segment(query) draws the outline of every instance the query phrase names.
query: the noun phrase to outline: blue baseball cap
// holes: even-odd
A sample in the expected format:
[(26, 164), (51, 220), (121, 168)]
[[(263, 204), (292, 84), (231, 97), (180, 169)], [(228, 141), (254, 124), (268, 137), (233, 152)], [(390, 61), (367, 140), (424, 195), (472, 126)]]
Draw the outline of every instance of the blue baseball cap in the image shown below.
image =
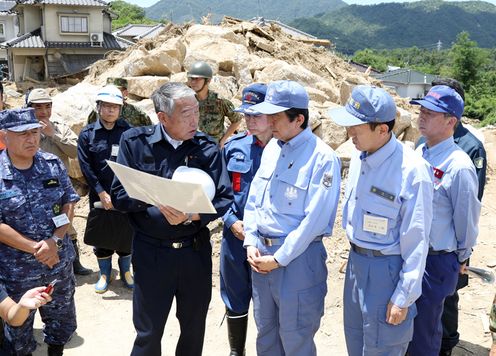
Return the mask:
[(0, 129), (9, 130), (9, 131), (18, 132), (28, 131), (29, 130), (42, 127), (42, 126), (36, 118), (34, 112), (34, 108), (24, 108), (20, 109), (5, 110), (0, 111)]
[(383, 89), (373, 86), (361, 85), (354, 88), (349, 99), (344, 107), (329, 109), (328, 113), (331, 117), (333, 121), (342, 126), (354, 126), (366, 123), (383, 123), (391, 121), (396, 118), (396, 106), (392, 96)]
[(261, 114), (258, 112), (252, 110), (253, 105), (258, 104), (264, 101), (267, 89), (267, 84), (256, 83), (248, 86), (243, 90), (242, 95), (242, 102), (241, 106), (233, 110), (233, 111), (237, 112), (241, 112), (245, 114), (254, 115)]
[(251, 107), (251, 110), (265, 114), (275, 114), (292, 108), (303, 109), (308, 109), (309, 97), (304, 87), (295, 81), (285, 80), (272, 82), (268, 86), (264, 102), (255, 105)]
[(438, 85), (431, 88), (427, 94), (423, 99), (415, 100), (410, 101), (410, 104), (420, 105), (432, 111), (451, 114), (459, 120), (461, 119), (464, 109), (464, 102), (460, 95), (452, 88), (445, 85)]

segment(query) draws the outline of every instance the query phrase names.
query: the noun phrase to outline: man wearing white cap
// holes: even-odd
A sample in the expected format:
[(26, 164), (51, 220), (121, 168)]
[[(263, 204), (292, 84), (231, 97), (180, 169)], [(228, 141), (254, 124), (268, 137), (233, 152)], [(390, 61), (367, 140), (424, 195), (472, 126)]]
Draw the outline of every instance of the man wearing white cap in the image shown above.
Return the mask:
[(344, 326), (347, 349), (350, 356), (373, 355), (404, 356), (413, 332), (413, 320), (416, 314), (415, 300), (422, 294), (420, 277), (424, 272), (432, 214), (432, 183), (428, 164), (412, 150), (401, 144), (392, 132), (396, 116), (396, 106), (392, 97), (381, 88), (363, 85), (355, 87), (345, 107), (330, 110), (329, 114), (336, 123), (346, 127), (348, 133), (359, 152), (352, 158), (344, 197), (342, 223), (351, 245), (346, 273), (344, 293)]
[(245, 238), (244, 245), (247, 250), (247, 257), (253, 271), (252, 278), (254, 313), (258, 331), (257, 340), (257, 354), (270, 356), (285, 355), (316, 355), (316, 347), (313, 338), (319, 327), (324, 310), (324, 299), (327, 292), (327, 281), (326, 252), (321, 238), (331, 234), (338, 202), (340, 187), (340, 162), (333, 150), (311, 132), (309, 127), (308, 94), (300, 84), (287, 80), (270, 83), (263, 103), (251, 106), (251, 110), (269, 115), (274, 138), (265, 148), (260, 166), (251, 185), (244, 217)]

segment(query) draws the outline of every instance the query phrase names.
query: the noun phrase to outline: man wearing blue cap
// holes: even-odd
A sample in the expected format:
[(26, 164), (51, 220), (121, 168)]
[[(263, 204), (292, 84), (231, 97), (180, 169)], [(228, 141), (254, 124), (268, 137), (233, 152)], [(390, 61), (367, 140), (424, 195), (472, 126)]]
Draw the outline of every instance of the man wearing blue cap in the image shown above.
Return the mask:
[[(7, 110), (0, 112), (0, 133), (7, 148), (0, 155), (0, 283), (4, 285), (11, 298), (17, 301), (29, 289), (59, 280), (52, 292), (53, 302), (39, 308), (44, 327), (45, 341), (48, 345), (48, 356), (62, 355), (64, 347), (76, 329), (76, 320), (74, 299), (75, 281), (72, 266), (75, 255), (74, 249), (67, 234), (75, 203), (80, 199), (71, 185), (65, 166), (56, 155), (39, 150), (41, 130), (42, 126), (35, 117), (33, 109)], [(5, 348), (11, 355), (28, 355), (36, 349), (36, 342), (33, 336), (33, 321), (36, 314), (32, 313), (22, 327), (5, 326)]]
[(419, 130), (426, 139), (425, 143), (421, 145), (417, 149), (430, 164), (432, 168), (434, 185), (432, 229), (429, 238), (429, 250), (422, 285), (422, 295), (417, 302), (418, 315), (415, 321), (414, 335), (408, 350), (409, 355), (436, 356), (440, 353), (442, 334), (441, 317), (445, 298), (455, 292), (459, 272), (464, 273), (467, 260), (470, 256), (478, 234), (478, 223), (480, 211), (480, 203), (478, 199), (478, 182), (474, 165), (466, 153), (455, 144), (453, 137), (454, 130), (463, 113), (464, 103), (460, 95), (453, 89), (444, 85), (433, 86), (423, 100), (413, 100), (412, 104), (421, 105), (419, 120)]
[(428, 246), (428, 238), (432, 216), (432, 183), (428, 164), (398, 140), (392, 132), (396, 116), (396, 106), (392, 97), (383, 89), (370, 86), (357, 86), (353, 91), (345, 107), (330, 110), (329, 114), (337, 124), (344, 126), (358, 151), (351, 161), (343, 205), (343, 225), (351, 245), (346, 273), (344, 292), (344, 325), (347, 348), (349, 356), (370, 355), (404, 355), (413, 332), (413, 319), (416, 314), (415, 300), (421, 295), (421, 282), (419, 276), (423, 275)]
[(340, 162), (333, 150), (311, 132), (309, 127), (308, 94), (301, 85), (293, 81), (282, 80), (269, 84), (264, 102), (252, 106), (251, 110), (269, 115), (274, 139), (265, 148), (260, 166), (252, 183), (245, 208), (244, 222), (245, 236), (244, 245), (247, 250), (247, 257), (252, 269), (252, 279), (254, 314), (258, 330), (257, 341), (257, 354), (270, 356), (287, 355), (316, 355), (316, 347), (313, 338), (319, 327), (324, 310), (324, 299), (327, 292), (326, 250), (322, 242), (323, 235), (331, 235), (336, 213), (340, 189)]
[(247, 87), (243, 90), (242, 105), (233, 111), (243, 113), (248, 131), (233, 136), (224, 146), (223, 154), (232, 184), (234, 200), (227, 213), (223, 216), (224, 226), (220, 258), (220, 284), (221, 296), (226, 306), (226, 311), (229, 341), (231, 350), (230, 356), (244, 356), (247, 328), (249, 306), (252, 294), (250, 266), (246, 260), (246, 252), (243, 247), (244, 234), (243, 221), (244, 210), (251, 182), (260, 165), (263, 149), (272, 137), (272, 132), (269, 121), (268, 116), (251, 110), (252, 106), (264, 101), (267, 85), (256, 83)]

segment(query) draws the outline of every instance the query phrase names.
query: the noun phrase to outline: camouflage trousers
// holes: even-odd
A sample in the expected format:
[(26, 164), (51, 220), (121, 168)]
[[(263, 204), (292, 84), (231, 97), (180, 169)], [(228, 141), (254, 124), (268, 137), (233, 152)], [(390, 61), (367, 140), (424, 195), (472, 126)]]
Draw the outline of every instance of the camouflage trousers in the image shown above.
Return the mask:
[[(43, 331), (45, 344), (64, 345), (68, 342), (75, 331), (77, 326), (74, 298), (75, 286), (75, 279), (72, 268), (72, 261), (60, 273), (50, 276), (43, 276), (34, 280), (26, 280), (18, 279), (20, 281), (4, 283), (10, 297), (17, 302), (26, 291), (32, 288), (49, 284), (53, 279), (57, 278), (58, 282), (55, 286), (52, 295), (52, 301), (44, 306), (39, 308), (40, 315), (44, 325)], [(33, 324), (36, 311), (32, 311), (24, 324), (19, 327), (14, 327), (4, 324), (4, 344), (3, 348), (11, 355), (25, 355), (33, 352), (36, 348), (36, 342), (33, 335)]]

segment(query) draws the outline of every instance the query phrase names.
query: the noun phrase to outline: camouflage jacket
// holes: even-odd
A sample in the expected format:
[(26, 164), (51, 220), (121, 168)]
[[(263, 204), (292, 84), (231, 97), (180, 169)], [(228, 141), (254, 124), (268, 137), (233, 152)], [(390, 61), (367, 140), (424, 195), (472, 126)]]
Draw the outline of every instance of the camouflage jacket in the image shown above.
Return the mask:
[[(145, 113), (139, 108), (131, 104), (125, 102), (122, 109), (121, 116), (124, 119), (133, 127), (144, 126), (148, 126), (153, 124), (151, 120), (146, 113)], [(90, 114), (87, 121), (88, 124), (95, 122), (97, 117), (97, 113), (94, 109)]]
[(218, 97), (217, 93), (209, 91), (206, 100), (199, 100), (199, 109), (200, 115), (199, 126), (199, 130), (215, 138), (217, 142), (221, 139), (224, 134), (224, 120), (226, 116), (232, 124), (241, 120), (241, 116), (237, 113), (233, 112), (234, 106), (229, 100)]
[[(52, 218), (60, 214), (64, 204), (78, 201), (79, 197), (72, 187), (63, 163), (55, 155), (39, 150), (34, 157), (34, 162), (29, 177), (15, 169), (5, 151), (0, 154), (0, 222), (9, 226), (29, 239), (40, 241), (51, 237), (56, 228), (55, 224)], [(34, 256), (30, 254), (4, 244), (0, 244), (0, 281), (15, 281), (21, 279), (30, 280), (39, 278), (43, 275), (54, 275), (64, 269), (74, 258), (74, 249), (66, 236), (59, 252), (60, 262), (52, 269), (37, 261)]]

